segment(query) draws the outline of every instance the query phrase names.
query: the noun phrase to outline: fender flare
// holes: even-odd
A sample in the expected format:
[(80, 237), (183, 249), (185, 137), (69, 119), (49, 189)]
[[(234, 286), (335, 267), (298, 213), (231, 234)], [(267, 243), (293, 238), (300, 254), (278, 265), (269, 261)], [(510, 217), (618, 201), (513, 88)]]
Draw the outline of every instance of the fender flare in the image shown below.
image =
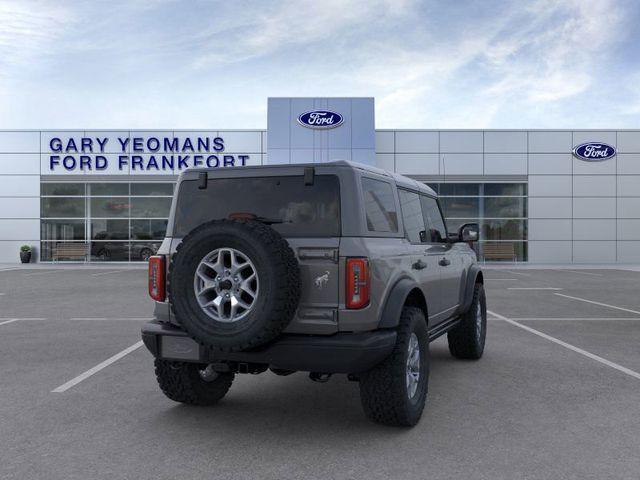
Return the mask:
[[(401, 313), (407, 298), (412, 290), (417, 289), (421, 290), (418, 284), (414, 281), (408, 278), (402, 278), (392, 287), (386, 299), (378, 324), (378, 328), (394, 328), (398, 325)], [(425, 317), (427, 315), (425, 311)]]
[(473, 298), (474, 288), (476, 283), (484, 283), (483, 274), (479, 265), (474, 264), (471, 265), (467, 274), (463, 300), (461, 304), (460, 312), (465, 313), (470, 309)]

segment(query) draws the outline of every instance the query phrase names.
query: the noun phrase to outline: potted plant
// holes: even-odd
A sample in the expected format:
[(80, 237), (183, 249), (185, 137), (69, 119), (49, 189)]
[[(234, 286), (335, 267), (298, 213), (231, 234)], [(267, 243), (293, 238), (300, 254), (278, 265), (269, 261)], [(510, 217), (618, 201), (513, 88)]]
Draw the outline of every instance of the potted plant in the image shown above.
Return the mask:
[(22, 245), (20, 249), (20, 259), (23, 264), (26, 263), (30, 263), (32, 254), (32, 250), (30, 246), (28, 245)]

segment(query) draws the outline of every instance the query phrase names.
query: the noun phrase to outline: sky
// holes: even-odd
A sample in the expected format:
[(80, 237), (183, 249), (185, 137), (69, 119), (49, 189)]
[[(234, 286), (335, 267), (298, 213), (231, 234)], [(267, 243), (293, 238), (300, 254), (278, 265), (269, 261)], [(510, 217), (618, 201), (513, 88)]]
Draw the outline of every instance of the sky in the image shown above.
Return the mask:
[(476, 0), (358, 0), (208, 1), (132, 0), (128, 1), (0, 0), (0, 129), (110, 128), (195, 129), (266, 128), (268, 96), (304, 97), (375, 96), (377, 128), (640, 128), (640, 0)]

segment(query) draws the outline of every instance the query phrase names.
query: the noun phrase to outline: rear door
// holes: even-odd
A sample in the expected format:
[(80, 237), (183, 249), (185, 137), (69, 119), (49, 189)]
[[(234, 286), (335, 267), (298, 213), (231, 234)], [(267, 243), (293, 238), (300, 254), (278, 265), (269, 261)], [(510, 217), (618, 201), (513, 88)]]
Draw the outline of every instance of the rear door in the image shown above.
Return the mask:
[(287, 240), (298, 260), (301, 278), (301, 297), (297, 313), (285, 331), (298, 333), (323, 334), (338, 332), (337, 314), (339, 298), (338, 255), (341, 229), (340, 182), (338, 176), (329, 174), (316, 174), (311, 183), (302, 175), (264, 175), (252, 177), (212, 177), (202, 189), (198, 180), (181, 181), (175, 212), (173, 237), (182, 238), (198, 226), (212, 220), (243, 218), (252, 218), (268, 225), (283, 236)]

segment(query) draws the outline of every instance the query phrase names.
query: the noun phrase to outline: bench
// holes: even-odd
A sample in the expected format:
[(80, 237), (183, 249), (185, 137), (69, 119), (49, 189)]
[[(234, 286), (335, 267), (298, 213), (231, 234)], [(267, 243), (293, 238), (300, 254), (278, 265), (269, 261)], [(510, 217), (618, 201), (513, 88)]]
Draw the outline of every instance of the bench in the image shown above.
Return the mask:
[(484, 260), (507, 260), (516, 261), (516, 254), (514, 244), (510, 242), (495, 242), (491, 243), (485, 243), (483, 246), (483, 254)]
[(54, 246), (52, 257), (53, 262), (62, 258), (72, 259), (73, 258), (82, 258), (86, 263), (88, 255), (88, 245), (84, 243), (59, 243)]

